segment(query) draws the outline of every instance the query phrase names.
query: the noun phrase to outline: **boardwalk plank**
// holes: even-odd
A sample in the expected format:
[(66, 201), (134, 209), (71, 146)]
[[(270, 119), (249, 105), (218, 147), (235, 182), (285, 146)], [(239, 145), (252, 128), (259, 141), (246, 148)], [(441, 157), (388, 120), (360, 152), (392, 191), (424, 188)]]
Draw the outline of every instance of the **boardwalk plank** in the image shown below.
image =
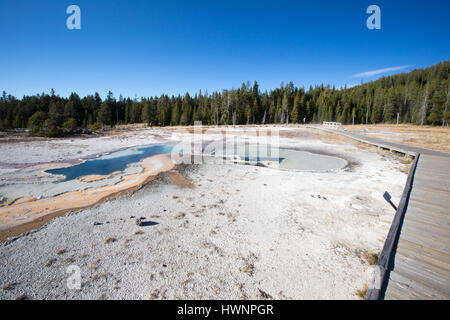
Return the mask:
[(390, 287), (392, 284), (392, 289), (388, 288), (386, 292), (386, 298), (390, 300), (392, 295), (394, 299), (399, 299), (398, 297), (403, 300), (416, 299), (424, 300), (439, 299), (446, 299), (445, 293), (443, 293), (440, 291), (416, 281), (412, 280), (410, 275), (409, 277), (406, 272), (391, 272), (390, 277)]
[(426, 214), (426, 212), (418, 210), (414, 212), (407, 212), (408, 216), (406, 222), (410, 221), (414, 223), (423, 223), (432, 228), (437, 228), (441, 230), (446, 234), (450, 233), (449, 232), (449, 228), (444, 227), (450, 223), (450, 219), (444, 215), (435, 213), (431, 214)]
[(445, 209), (436, 204), (432, 203), (426, 203), (418, 201), (412, 198), (410, 198), (408, 208), (408, 212), (413, 209), (418, 209), (426, 211), (424, 212), (438, 213), (442, 214), (449, 215), (448, 210)]
[(401, 276), (408, 280), (407, 283), (410, 289), (415, 290), (419, 292), (424, 293), (428, 291), (435, 292), (436, 295), (448, 299), (450, 298), (450, 285), (449, 281), (442, 281), (442, 278), (435, 275), (427, 270), (424, 270), (414, 265), (409, 264), (405, 263), (399, 261), (396, 265), (395, 270), (390, 274)]
[[(443, 240), (447, 240), (447, 243), (450, 243), (450, 232), (449, 228), (443, 227), (442, 223), (444, 219), (438, 219), (435, 217), (432, 219), (424, 215), (408, 215), (408, 217), (404, 222), (402, 230), (405, 228), (416, 230), (420, 233), (422, 233), (425, 235), (430, 235)], [(444, 223), (446, 224), (450, 222), (447, 218)]]
[(444, 280), (449, 279), (450, 269), (449, 259), (450, 255), (440, 252), (433, 250), (427, 250), (423, 247), (421, 251), (422, 253), (421, 255), (417, 255), (417, 246), (411, 245), (408, 241), (404, 241), (403, 240), (404, 244), (399, 245), (395, 259), (395, 261), (399, 261), (407, 263), (415, 263), (421, 268), (425, 270), (431, 270), (435, 275), (440, 277)]
[[(445, 253), (450, 254), (450, 248), (448, 244), (438, 240), (430, 238), (427, 237), (416, 233), (402, 232), (400, 235), (400, 239), (405, 239), (408, 241), (413, 242), (419, 245), (421, 245), (425, 247), (428, 247), (437, 251), (441, 251)], [(417, 253), (420, 254), (420, 252)]]

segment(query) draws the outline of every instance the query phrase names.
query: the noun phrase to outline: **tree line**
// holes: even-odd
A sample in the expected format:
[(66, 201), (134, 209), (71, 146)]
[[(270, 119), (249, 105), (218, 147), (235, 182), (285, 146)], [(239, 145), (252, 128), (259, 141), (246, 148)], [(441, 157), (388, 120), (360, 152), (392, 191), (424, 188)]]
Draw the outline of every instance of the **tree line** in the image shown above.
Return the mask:
[(3, 91), (0, 101), (0, 130), (19, 128), (29, 128), (33, 134), (45, 136), (61, 136), (74, 133), (82, 128), (99, 129), (120, 124), (146, 123), (158, 126), (191, 125), (197, 120), (206, 125), (230, 125), (282, 123), (319, 123), (323, 121), (336, 121), (344, 124), (404, 123), (411, 123), (421, 125), (448, 125), (450, 118), (450, 84), (449, 80), (450, 60), (428, 68), (395, 75), (349, 88), (337, 88), (326, 85), (311, 86), (307, 89), (295, 87), (292, 82), (269, 91), (261, 92), (258, 83), (243, 83), (240, 88), (209, 94), (201, 91), (193, 96), (187, 93), (183, 96), (170, 96), (163, 94), (159, 97), (143, 97), (138, 100), (124, 97), (115, 98), (111, 91), (103, 101), (98, 93), (81, 98), (77, 93), (73, 93), (67, 98), (56, 95), (53, 88), (49, 94), (44, 93), (31, 96), (25, 96), (20, 100)]

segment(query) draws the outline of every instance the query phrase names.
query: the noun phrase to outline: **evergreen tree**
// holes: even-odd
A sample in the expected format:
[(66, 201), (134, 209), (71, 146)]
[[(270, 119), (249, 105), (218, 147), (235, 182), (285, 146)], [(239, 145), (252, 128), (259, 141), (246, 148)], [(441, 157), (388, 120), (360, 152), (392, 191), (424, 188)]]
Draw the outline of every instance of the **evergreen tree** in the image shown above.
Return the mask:
[(101, 125), (115, 125), (121, 123), (138, 123), (143, 121), (163, 125), (191, 125), (195, 121), (200, 120), (205, 124), (225, 125), (236, 124), (303, 122), (304, 117), (307, 122), (337, 121), (344, 123), (377, 123), (384, 122), (395, 123), (399, 113), (399, 120), (405, 123), (424, 124), (447, 126), (450, 115), (450, 87), (449, 83), (450, 61), (446, 61), (425, 69), (420, 69), (387, 77), (350, 88), (337, 89), (328, 85), (310, 86), (306, 91), (302, 88), (296, 88), (292, 82), (262, 93), (256, 80), (251, 87), (250, 82), (244, 83), (237, 89), (202, 94), (202, 90), (192, 98), (188, 93), (176, 97), (163, 94), (159, 97), (154, 97), (138, 99), (124, 98), (120, 95), (119, 100), (114, 99), (112, 92), (108, 92), (107, 98), (103, 101), (98, 93), (81, 98), (74, 92), (67, 98), (58, 96), (53, 89), (47, 94), (43, 93), (18, 99), (3, 92), (0, 98), (0, 130), (29, 127), (32, 133), (53, 136), (68, 134), (75, 132), (78, 126), (95, 128)]
[(47, 117), (45, 113), (41, 111), (36, 111), (38, 112), (34, 113), (32, 117), (31, 116), (28, 122), (28, 128), (30, 128), (32, 133), (36, 135), (38, 135), (42, 133), (42, 129), (45, 121), (46, 121), (46, 117)]

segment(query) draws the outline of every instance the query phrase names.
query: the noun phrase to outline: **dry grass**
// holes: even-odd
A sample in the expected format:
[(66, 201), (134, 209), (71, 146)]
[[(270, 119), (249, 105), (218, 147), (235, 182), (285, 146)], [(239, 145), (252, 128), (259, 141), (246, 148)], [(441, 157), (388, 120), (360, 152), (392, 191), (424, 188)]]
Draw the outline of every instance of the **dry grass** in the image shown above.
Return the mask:
[(319, 130), (314, 130), (315, 138), (316, 138), (327, 144), (355, 144), (360, 143), (352, 139), (347, 137), (340, 134), (328, 132), (321, 131)]
[(374, 253), (369, 252), (367, 253), (366, 253), (365, 257), (366, 261), (370, 264), (368, 265), (375, 265), (378, 261), (378, 255)]
[(404, 165), (400, 168), (400, 171), (406, 174), (409, 174), (414, 158), (410, 157), (402, 157), (404, 158), (400, 158), (400, 163)]
[(397, 125), (379, 124), (377, 125), (356, 125), (354, 126), (350, 125), (344, 126), (345, 129), (351, 131), (360, 131), (364, 130), (371, 135), (389, 141), (438, 150), (450, 152), (450, 128), (445, 127), (423, 126), (409, 125), (403, 124)]
[(254, 264), (250, 263), (251, 264), (246, 264), (240, 268), (240, 271), (245, 273), (251, 276), (253, 275), (255, 267), (254, 268)]
[(133, 123), (135, 124), (118, 125), (115, 126), (115, 129), (129, 129), (142, 128), (146, 128), (150, 126), (146, 123)]
[(411, 167), (411, 165), (405, 165), (401, 167), (400, 171), (406, 174), (409, 174)]
[(367, 284), (361, 289), (357, 290), (357, 292), (356, 293), (359, 298), (364, 299), (365, 299), (366, 294), (368, 290), (368, 284)]
[(405, 157), (403, 158), (399, 161), (403, 164), (411, 164), (413, 162), (413, 158), (409, 157)]

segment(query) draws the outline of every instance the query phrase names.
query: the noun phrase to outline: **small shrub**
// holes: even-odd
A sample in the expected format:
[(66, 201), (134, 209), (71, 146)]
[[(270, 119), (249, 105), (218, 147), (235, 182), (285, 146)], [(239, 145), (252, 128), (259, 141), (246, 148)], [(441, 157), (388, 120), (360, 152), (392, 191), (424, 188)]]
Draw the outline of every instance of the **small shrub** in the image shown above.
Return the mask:
[(88, 126), (89, 130), (94, 131), (100, 131), (102, 128), (101, 124), (97, 122)]
[(30, 128), (32, 133), (35, 134), (39, 134), (42, 129), (43, 125), (46, 120), (46, 115), (44, 112), (38, 111), (31, 116), (28, 122), (28, 128)]
[(370, 253), (370, 252), (365, 255), (365, 257), (366, 261), (370, 264), (368, 265), (373, 265), (377, 264), (378, 260), (378, 255), (374, 253)]
[(362, 288), (364, 289), (357, 290), (356, 294), (358, 294), (356, 295), (362, 299), (365, 299), (366, 294), (368, 290), (368, 286), (367, 284)]
[(63, 131), (66, 133), (70, 133), (68, 134), (75, 132), (76, 129), (78, 125), (76, 120), (73, 118), (68, 118), (63, 124)]

